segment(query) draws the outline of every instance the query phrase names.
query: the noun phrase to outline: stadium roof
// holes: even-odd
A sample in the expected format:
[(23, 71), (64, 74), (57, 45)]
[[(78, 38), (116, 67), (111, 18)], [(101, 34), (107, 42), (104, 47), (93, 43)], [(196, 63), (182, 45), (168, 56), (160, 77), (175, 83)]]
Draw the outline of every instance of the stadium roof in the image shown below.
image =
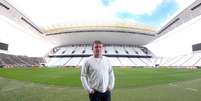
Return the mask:
[[(200, 15), (200, 0), (156, 0), (152, 1), (134, 0), (132, 1), (126, 0), (74, 0), (35, 0), (0, 0), (0, 14), (4, 15), (10, 19), (26, 27), (31, 29), (43, 37), (58, 45), (87, 43), (87, 44), (96, 39), (102, 40), (104, 43), (117, 44), (128, 44), (145, 45), (151, 42), (162, 35), (170, 31), (176, 27), (186, 22), (199, 15)], [(182, 2), (186, 5), (179, 8), (175, 7), (171, 7), (170, 5), (177, 5), (178, 2)], [(133, 2), (134, 7), (132, 6), (130, 2)], [(161, 5), (161, 9), (156, 9)], [(155, 14), (154, 11), (159, 11)], [(147, 20), (141, 20), (143, 19), (149, 19)], [(160, 18), (162, 21), (159, 22)]]

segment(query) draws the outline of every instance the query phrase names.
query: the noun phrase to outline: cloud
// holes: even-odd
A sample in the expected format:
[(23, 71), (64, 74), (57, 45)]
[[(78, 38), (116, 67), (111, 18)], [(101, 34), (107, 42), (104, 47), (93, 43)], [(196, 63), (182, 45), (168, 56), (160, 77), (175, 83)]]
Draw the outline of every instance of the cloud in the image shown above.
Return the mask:
[(89, 23), (105, 21), (113, 21), (120, 20), (122, 19), (115, 17), (116, 12), (122, 11), (126, 11), (130, 12), (134, 14), (152, 14), (152, 13), (157, 7), (159, 5), (162, 3), (162, 0), (59, 0), (61, 1), (53, 0), (10, 0), (11, 4), (12, 4), (20, 11), (28, 17), (34, 22), (41, 27), (42, 27), (55, 24), (60, 24), (85, 23)]
[(195, 1), (197, 0), (175, 0), (177, 3), (178, 7), (177, 11), (173, 14), (170, 14), (167, 19), (168, 20), (164, 21), (162, 25), (164, 26), (166, 24), (177, 15), (183, 10), (190, 5)]
[(100, 0), (104, 6), (110, 6), (111, 3), (115, 1), (116, 0)]
[(109, 8), (113, 11), (116, 12), (122, 11), (126, 11), (130, 12), (134, 14), (140, 15), (143, 14), (147, 14), (151, 15), (154, 10), (158, 8), (157, 7), (164, 1), (162, 0), (117, 0), (113, 2)]
[(191, 4), (195, 1), (197, 0), (176, 0), (177, 4), (178, 3), (180, 10), (182, 10)]
[(176, 2), (177, 1), (171, 0), (166, 1), (168, 0), (164, 1), (159, 5), (157, 6), (157, 10), (156, 8), (153, 12), (150, 13), (152, 14), (147, 14), (147, 13), (139, 15), (129, 12), (125, 11), (119, 12), (115, 15), (118, 15), (116, 16), (122, 19), (131, 19), (137, 21), (139, 23), (155, 27), (156, 28), (161, 28), (162, 23), (167, 20), (167, 19), (170, 15), (174, 14), (177, 9), (178, 9), (178, 6)]

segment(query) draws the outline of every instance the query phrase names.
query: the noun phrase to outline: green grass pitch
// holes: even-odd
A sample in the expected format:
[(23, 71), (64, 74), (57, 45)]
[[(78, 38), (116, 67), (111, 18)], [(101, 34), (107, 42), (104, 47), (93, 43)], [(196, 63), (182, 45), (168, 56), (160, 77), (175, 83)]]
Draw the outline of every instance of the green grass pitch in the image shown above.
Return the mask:
[[(157, 68), (114, 68), (115, 76), (115, 88), (112, 93), (112, 101), (201, 101), (201, 69), (179, 69)], [(88, 101), (88, 94), (83, 88), (80, 81), (80, 69), (76, 68), (14, 68), (12, 69), (0, 69), (0, 101)]]

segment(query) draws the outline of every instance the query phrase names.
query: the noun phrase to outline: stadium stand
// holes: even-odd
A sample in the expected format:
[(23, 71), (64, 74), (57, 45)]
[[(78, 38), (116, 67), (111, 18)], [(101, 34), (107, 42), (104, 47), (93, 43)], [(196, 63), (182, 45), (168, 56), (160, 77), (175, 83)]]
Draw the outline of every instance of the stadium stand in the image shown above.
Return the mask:
[(12, 55), (8, 54), (0, 53), (0, 65), (6, 67), (30, 67), (37, 66), (41, 66), (41, 64), (45, 63), (45, 60), (43, 58), (39, 57), (32, 57), (22, 56)]
[(200, 67), (201, 65), (201, 52), (192, 52), (192, 53), (181, 55), (175, 57), (169, 58), (165, 58), (161, 57), (155, 58), (154, 63), (160, 65), (160, 66), (171, 67), (176, 68), (174, 67), (179, 68), (191, 68)]
[[(151, 52), (148, 52), (148, 49), (146, 53), (141, 49), (147, 49), (145, 48), (136, 46), (120, 45), (105, 45), (105, 47), (103, 51), (103, 55), (107, 56), (111, 62), (112, 66), (122, 66), (126, 67), (133, 66), (153, 66), (153, 61), (151, 61), (151, 56), (152, 56)], [(47, 66), (81, 66), (84, 61), (92, 54), (91, 46), (89, 45), (69, 45), (67, 46), (55, 47), (55, 48), (51, 50), (58, 50), (58, 51), (54, 53), (50, 52), (47, 57)]]

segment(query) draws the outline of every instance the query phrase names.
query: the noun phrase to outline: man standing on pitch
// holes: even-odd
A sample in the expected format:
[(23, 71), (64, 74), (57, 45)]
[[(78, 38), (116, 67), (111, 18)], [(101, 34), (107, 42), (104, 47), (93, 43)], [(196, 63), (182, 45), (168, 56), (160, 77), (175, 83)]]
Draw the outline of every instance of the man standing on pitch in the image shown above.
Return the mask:
[(88, 91), (89, 95), (89, 97), (90, 101), (111, 101), (111, 92), (114, 87), (114, 82), (115, 80), (113, 70), (111, 65), (108, 59), (104, 56), (102, 56), (103, 45), (101, 41), (97, 40), (93, 42), (92, 46), (93, 56), (89, 57), (89, 58), (83, 65), (81, 69), (81, 80), (84, 88)]

